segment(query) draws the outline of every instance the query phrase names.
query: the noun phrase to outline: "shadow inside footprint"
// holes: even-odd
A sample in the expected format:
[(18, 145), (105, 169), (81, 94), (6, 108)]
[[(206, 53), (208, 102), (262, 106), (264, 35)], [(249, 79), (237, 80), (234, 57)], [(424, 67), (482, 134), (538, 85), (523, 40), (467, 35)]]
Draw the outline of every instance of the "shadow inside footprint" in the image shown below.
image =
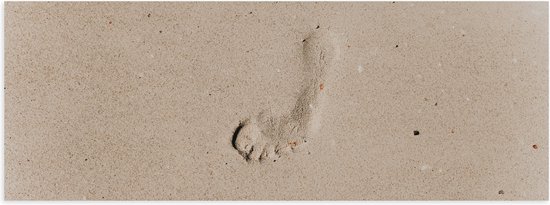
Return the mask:
[(240, 122), (237, 128), (236, 128), (232, 137), (232, 144), (235, 149), (237, 149), (236, 142), (238, 135), (241, 130), (244, 126), (244, 123), (242, 122)]

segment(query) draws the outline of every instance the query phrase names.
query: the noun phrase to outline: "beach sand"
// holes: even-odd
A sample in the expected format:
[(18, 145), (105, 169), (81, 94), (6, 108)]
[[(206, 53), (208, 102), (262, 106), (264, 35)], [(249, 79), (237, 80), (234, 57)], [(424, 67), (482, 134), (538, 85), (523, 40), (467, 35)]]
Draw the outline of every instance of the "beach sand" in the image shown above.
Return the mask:
[(548, 200), (548, 2), (512, 3), (425, 3), (413, 2), (335, 3), (66, 3), (6, 2), (5, 7), (5, 199), (10, 200)]

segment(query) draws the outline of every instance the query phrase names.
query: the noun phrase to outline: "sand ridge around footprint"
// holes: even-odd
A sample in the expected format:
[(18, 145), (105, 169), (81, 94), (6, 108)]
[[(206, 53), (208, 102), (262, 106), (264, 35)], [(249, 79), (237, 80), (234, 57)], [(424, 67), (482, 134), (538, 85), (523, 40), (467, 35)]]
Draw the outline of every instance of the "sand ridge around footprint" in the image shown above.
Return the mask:
[(328, 30), (320, 29), (307, 36), (302, 42), (302, 53), (303, 67), (305, 75), (301, 84), (300, 93), (295, 105), (292, 109), (289, 114), (278, 117), (274, 117), (270, 110), (265, 110), (261, 112), (256, 116), (251, 117), (242, 121), (236, 130), (232, 139), (234, 148), (248, 161), (261, 161), (278, 158), (283, 154), (298, 150), (300, 146), (304, 144), (319, 127), (314, 124), (318, 123), (320, 98), (324, 88), (327, 70), (331, 67), (335, 60), (337, 50), (334, 37)]

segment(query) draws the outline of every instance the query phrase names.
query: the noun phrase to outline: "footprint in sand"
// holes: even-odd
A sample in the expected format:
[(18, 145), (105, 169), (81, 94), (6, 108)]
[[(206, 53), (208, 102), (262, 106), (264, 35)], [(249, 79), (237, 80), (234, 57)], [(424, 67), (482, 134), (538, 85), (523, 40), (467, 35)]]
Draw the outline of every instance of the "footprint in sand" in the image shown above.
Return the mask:
[(278, 158), (283, 154), (295, 151), (308, 140), (317, 128), (316, 124), (319, 113), (319, 102), (325, 84), (325, 76), (327, 71), (332, 65), (336, 56), (336, 50), (334, 39), (328, 31), (318, 31), (308, 36), (303, 42), (302, 51), (304, 68), (306, 75), (301, 86), (301, 92), (293, 109), (289, 114), (279, 117), (275, 117), (268, 111), (263, 111), (257, 116), (242, 121), (233, 136), (233, 147), (248, 161), (260, 161)]

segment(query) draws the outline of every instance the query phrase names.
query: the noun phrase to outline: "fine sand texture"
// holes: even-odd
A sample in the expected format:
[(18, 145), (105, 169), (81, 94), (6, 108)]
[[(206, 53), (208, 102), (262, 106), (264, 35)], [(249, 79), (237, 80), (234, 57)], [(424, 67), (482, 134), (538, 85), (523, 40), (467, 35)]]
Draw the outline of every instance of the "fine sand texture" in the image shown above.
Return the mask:
[(219, 3), (168, 2), (164, 3), (84, 3), (59, 2), (55, 3), (7, 2), (5, 6), (5, 147), (5, 199), (10, 200), (548, 200), (548, 2), (504, 3), (422, 3), (418, 2), (320, 3), (281, 2)]

